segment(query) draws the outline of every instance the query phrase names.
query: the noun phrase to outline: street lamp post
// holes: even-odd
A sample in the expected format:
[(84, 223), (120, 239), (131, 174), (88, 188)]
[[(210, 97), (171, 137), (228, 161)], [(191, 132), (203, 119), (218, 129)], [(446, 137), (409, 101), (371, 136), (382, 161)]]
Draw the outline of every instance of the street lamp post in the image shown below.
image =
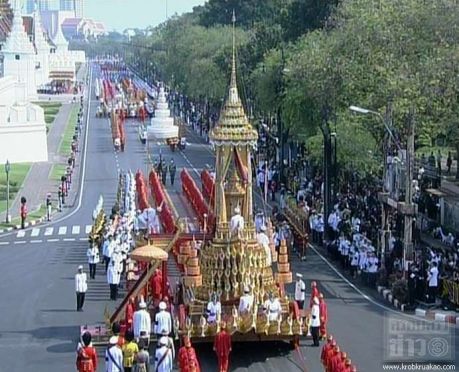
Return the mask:
[(6, 180), (7, 184), (6, 199), (6, 220), (5, 218), (6, 223), (9, 223), (10, 222), (9, 215), (9, 206), (10, 190), (9, 179), (9, 175), (11, 168), (11, 166), (9, 161), (7, 158), (5, 165)]
[(330, 130), (329, 120), (330, 116), (330, 108), (326, 103), (322, 108), (322, 122), (320, 127), (323, 137), (323, 200), (323, 215), (325, 223), (325, 240), (331, 240), (331, 233), (329, 224), (327, 223), (328, 217), (332, 210), (331, 180), (332, 166), (332, 133)]

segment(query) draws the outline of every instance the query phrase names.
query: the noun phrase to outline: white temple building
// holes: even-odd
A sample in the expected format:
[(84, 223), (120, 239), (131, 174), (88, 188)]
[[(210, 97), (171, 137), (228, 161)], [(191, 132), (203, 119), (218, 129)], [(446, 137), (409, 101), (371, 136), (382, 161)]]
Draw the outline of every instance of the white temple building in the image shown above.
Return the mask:
[(25, 85), (26, 100), (37, 100), (36, 67), (36, 54), (35, 49), (24, 28), (19, 0), (15, 2), (14, 15), (11, 30), (5, 42), (2, 46), (1, 51), (4, 59), (3, 64), (3, 72), (4, 76), (13, 76), (20, 83)]
[(6, 163), (7, 158), (10, 163), (31, 162), (48, 161), (46, 127), (43, 109), (37, 105), (27, 102), (28, 87), (26, 83), (18, 81), (15, 76), (9, 76), (0, 78), (0, 164)]
[(151, 119), (151, 123), (147, 128), (147, 134), (149, 139), (165, 140), (171, 138), (178, 138), (179, 131), (179, 127), (174, 124), (174, 119), (171, 114), (167, 101), (165, 92), (164, 87), (160, 87), (155, 110), (155, 116)]
[(36, 85), (39, 87), (48, 84), (50, 81), (50, 69), (49, 62), (51, 50), (51, 46), (46, 39), (44, 30), (42, 24), (40, 13), (37, 5), (35, 2), (35, 9), (33, 15), (33, 39), (36, 52)]

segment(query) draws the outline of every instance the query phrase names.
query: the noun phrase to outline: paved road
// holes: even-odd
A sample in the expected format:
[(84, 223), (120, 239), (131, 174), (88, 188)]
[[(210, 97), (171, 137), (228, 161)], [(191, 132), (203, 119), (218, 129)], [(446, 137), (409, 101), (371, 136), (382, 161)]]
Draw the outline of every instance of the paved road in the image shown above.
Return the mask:
[[(77, 200), (76, 210), (60, 220), (38, 227), (25, 230), (24, 235), (15, 233), (0, 237), (0, 262), (4, 262), (0, 275), (0, 291), (2, 298), (0, 305), (0, 371), (74, 371), (75, 345), (79, 325), (102, 323), (104, 308), (113, 309), (115, 304), (108, 300), (108, 290), (103, 269), (99, 265), (96, 280), (90, 282), (84, 313), (76, 313), (73, 276), (77, 265), (86, 262), (85, 255), (87, 245), (85, 237), (86, 229), (91, 223), (92, 211), (100, 194), (104, 195), (105, 207), (109, 211), (115, 199), (118, 170), (146, 169), (145, 148), (137, 138), (137, 132), (133, 123), (127, 123), (127, 144), (125, 153), (116, 154), (113, 150), (108, 120), (94, 118), (96, 103), (91, 96), (87, 142), (87, 158), (83, 162), (84, 181), (82, 185), (83, 197)], [(306, 263), (294, 259), (292, 263), (294, 271), (301, 271), (307, 280), (317, 280), (328, 301), (331, 331), (361, 371), (379, 371), (383, 356), (383, 321), (386, 309), (377, 303), (370, 302), (354, 290), (313, 251), (309, 251)], [(285, 343), (236, 345), (231, 362), (233, 371), (301, 371), (303, 365), (300, 355), (290, 350)], [(187, 136), (190, 144), (185, 151), (172, 153), (166, 146), (161, 149), (162, 155), (168, 162), (173, 158), (179, 170), (183, 167), (189, 168), (198, 181), (198, 170), (207, 164), (213, 164), (213, 153), (201, 139), (191, 133)], [(320, 372), (319, 350), (308, 346), (308, 341), (300, 348), (309, 372)], [(198, 347), (198, 352), (204, 371), (216, 371), (216, 362), (210, 347)], [(190, 213), (180, 197), (179, 181), (172, 188), (168, 179), (168, 190), (177, 205), (178, 214)], [(152, 145), (153, 158), (159, 158), (158, 144)]]

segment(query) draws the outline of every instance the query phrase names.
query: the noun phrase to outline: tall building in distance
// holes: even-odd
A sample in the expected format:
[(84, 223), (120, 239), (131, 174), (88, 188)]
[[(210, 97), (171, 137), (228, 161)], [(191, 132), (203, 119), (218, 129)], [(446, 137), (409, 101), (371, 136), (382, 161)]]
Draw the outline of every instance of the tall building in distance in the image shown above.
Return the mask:
[(35, 3), (37, 3), (39, 11), (43, 11), (58, 10), (57, 5), (57, 0), (26, 0), (24, 12), (27, 14), (32, 14), (34, 11), (35, 7)]
[(74, 0), (75, 6), (74, 4), (75, 10), (75, 18), (84, 18), (84, 1), (86, 0)]
[(84, 0), (60, 0), (59, 9), (61, 11), (70, 11), (74, 12), (75, 16), (75, 18), (83, 18), (84, 8)]

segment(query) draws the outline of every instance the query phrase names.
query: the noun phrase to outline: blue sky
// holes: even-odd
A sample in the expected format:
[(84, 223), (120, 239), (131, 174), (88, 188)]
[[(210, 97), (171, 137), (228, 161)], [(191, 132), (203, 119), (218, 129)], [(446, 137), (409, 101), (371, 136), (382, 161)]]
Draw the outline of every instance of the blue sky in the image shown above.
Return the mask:
[(167, 4), (167, 10), (169, 17), (175, 13), (180, 14), (191, 11), (193, 6), (205, 4), (205, 0), (85, 0), (85, 17), (92, 18), (103, 22), (108, 31), (116, 30), (121, 31), (127, 28), (135, 27), (142, 28), (151, 25), (155, 26), (166, 20), (166, 2)]

